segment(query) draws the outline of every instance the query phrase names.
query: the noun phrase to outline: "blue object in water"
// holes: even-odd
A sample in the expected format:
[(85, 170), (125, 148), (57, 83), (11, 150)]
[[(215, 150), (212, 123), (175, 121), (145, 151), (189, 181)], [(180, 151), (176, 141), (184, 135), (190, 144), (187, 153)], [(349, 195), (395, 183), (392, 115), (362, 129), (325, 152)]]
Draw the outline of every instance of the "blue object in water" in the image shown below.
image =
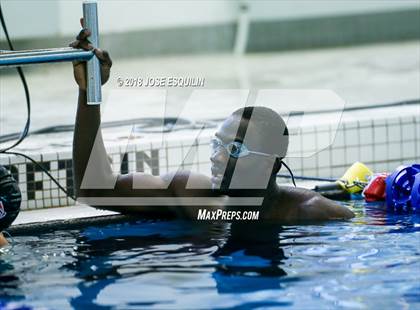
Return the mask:
[(412, 191), (412, 206), (416, 211), (420, 213), (420, 173), (417, 173), (415, 177), (415, 178)]
[(407, 212), (411, 211), (420, 212), (420, 195), (419, 191), (420, 179), (420, 164), (414, 164), (410, 166), (401, 166), (386, 179), (386, 200), (388, 209), (398, 212)]

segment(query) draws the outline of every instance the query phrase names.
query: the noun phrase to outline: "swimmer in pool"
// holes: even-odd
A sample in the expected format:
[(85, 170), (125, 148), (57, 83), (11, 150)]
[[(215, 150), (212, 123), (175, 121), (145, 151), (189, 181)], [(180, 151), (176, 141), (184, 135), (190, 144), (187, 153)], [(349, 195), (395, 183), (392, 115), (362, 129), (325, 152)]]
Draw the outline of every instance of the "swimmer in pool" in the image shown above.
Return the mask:
[[(285, 186), (279, 186), (276, 182), (276, 175), (284, 164), (282, 160), (286, 156), (289, 138), (286, 126), (282, 118), (273, 110), (263, 107), (249, 107), (240, 109), (232, 113), (219, 127), (211, 143), (213, 150), (210, 160), (211, 164), (212, 178), (191, 171), (179, 171), (158, 176), (142, 173), (137, 173), (114, 175), (104, 145), (100, 128), (101, 118), (99, 105), (87, 105), (86, 86), (86, 67), (84, 62), (74, 62), (73, 66), (75, 79), (79, 87), (79, 93), (73, 147), (73, 163), (76, 193), (78, 197), (141, 197), (168, 198), (182, 202), (182, 197), (212, 197), (221, 201), (220, 205), (211, 208), (230, 210), (260, 210), (259, 219), (284, 223), (291, 223), (349, 219), (355, 216), (352, 211), (310, 190)], [(143, 213), (154, 209), (196, 219), (199, 207), (183, 206), (180, 202), (179, 206), (173, 207), (126, 205), (128, 206), (94, 206), (100, 208), (125, 213)], [(100, 180), (102, 184), (116, 184), (112, 189), (94, 188), (83, 188), (82, 183), (92, 151), (95, 155), (95, 160), (90, 169), (94, 171), (95, 179)], [(109, 79), (112, 62), (108, 53), (104, 50), (94, 49), (96, 55), (100, 61), (103, 85)], [(89, 31), (85, 29), (81, 31), (76, 40), (69, 45), (76, 48), (93, 49), (88, 41)], [(247, 207), (235, 205), (235, 199), (250, 196), (261, 197), (262, 203)]]

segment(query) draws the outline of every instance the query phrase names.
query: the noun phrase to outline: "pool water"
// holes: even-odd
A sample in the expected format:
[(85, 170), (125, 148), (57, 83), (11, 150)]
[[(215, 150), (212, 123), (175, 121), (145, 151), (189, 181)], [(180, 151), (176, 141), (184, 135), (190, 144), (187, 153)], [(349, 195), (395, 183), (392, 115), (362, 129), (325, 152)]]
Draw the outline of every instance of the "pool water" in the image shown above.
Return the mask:
[(74, 308), (79, 309), (148, 309), (208, 309), (267, 308), (325, 309), (338, 308), (363, 309), (414, 309), (420, 307), (420, 216), (387, 214), (382, 204), (365, 206), (360, 202), (347, 203), (357, 214), (356, 218), (347, 222), (332, 222), (316, 225), (282, 227), (278, 225), (236, 223), (200, 224), (183, 221), (161, 221), (141, 220), (79, 230), (57, 231), (36, 236), (15, 236), (13, 247), (0, 256), (0, 305), (12, 307), (25, 306), (35, 308), (60, 309)]

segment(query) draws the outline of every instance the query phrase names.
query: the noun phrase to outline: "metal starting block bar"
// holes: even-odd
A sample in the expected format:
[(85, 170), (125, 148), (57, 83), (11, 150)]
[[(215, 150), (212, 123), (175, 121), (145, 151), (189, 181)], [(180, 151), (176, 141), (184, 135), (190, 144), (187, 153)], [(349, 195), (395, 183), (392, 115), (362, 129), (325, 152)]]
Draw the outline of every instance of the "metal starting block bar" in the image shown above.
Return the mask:
[(80, 60), (90, 60), (93, 56), (93, 51), (86, 51), (69, 47), (67, 48), (54, 48), (48, 49), (26, 50), (15, 51), (1, 50), (0, 53), (0, 68), (9, 67), (15, 67), (25, 65), (40, 64), (44, 63), (73, 61)]
[[(0, 68), (13, 67), (18, 67), (24, 65), (31, 65), (58, 62), (87, 61), (87, 100), (89, 105), (96, 105), (101, 103), (101, 83), (100, 66), (98, 58), (94, 56), (94, 52), (68, 47), (63, 48), (58, 48), (12, 51), (0, 51)], [(83, 4), (84, 27), (89, 29), (91, 33), (89, 40), (95, 48), (99, 46), (97, 6), (96, 1), (85, 1)]]

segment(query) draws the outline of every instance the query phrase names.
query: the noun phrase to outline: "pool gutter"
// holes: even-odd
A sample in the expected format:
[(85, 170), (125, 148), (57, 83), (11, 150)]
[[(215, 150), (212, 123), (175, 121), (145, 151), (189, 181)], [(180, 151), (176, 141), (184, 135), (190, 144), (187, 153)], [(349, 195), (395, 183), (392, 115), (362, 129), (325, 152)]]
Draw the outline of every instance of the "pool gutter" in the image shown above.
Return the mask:
[(115, 212), (95, 209), (85, 205), (77, 205), (75, 206), (63, 207), (24, 211), (20, 213), (14, 223), (7, 230), (12, 236), (21, 235), (39, 234), (60, 229), (76, 229), (98, 224), (105, 224), (128, 221), (130, 217)]

